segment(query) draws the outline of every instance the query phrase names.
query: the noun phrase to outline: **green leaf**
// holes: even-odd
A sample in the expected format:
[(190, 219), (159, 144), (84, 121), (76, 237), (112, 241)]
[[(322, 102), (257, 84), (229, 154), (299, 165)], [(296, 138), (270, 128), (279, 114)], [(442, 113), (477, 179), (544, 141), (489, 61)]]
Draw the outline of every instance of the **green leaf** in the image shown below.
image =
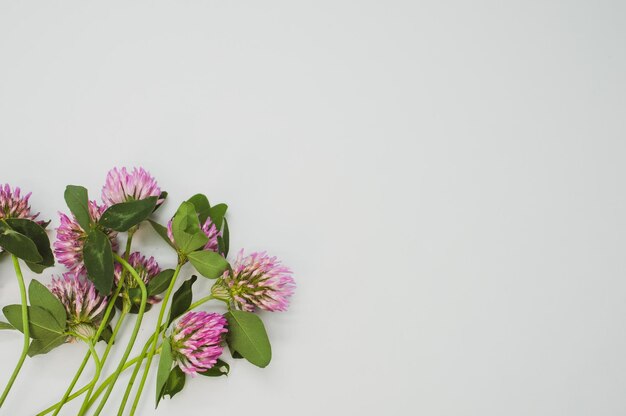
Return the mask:
[(104, 295), (109, 295), (114, 282), (114, 271), (112, 250), (110, 240), (103, 231), (97, 229), (90, 232), (84, 244), (83, 253), (84, 262), (87, 270), (89, 279), (93, 282), (99, 292)]
[(213, 377), (226, 376), (229, 374), (230, 368), (229, 364), (225, 362), (220, 359), (218, 359), (215, 365), (209, 369), (202, 373), (198, 373), (204, 376)]
[(192, 252), (204, 246), (208, 242), (208, 238), (201, 230), (198, 217), (193, 204), (189, 202), (183, 202), (179, 208), (172, 221), (172, 231), (177, 248), (184, 254)]
[(253, 313), (241, 311), (232, 310), (224, 315), (228, 321), (229, 327), (226, 336), (226, 341), (232, 351), (236, 351), (251, 363), (259, 367), (263, 368), (267, 366), (271, 360), (271, 348), (267, 334), (263, 323), (259, 317)]
[(152, 220), (148, 220), (152, 227), (163, 240), (169, 245), (173, 248), (176, 249), (175, 245), (172, 242), (169, 237), (167, 233), (167, 228), (164, 226)]
[(37, 355), (45, 354), (49, 352), (53, 349), (65, 343), (68, 337), (64, 335), (59, 335), (59, 336), (42, 339), (35, 339), (32, 341), (28, 350), (28, 356), (33, 357)]
[(212, 279), (220, 277), (230, 264), (218, 253), (211, 251), (195, 251), (197, 252), (192, 252), (187, 255), (190, 261), (199, 273), (205, 277)]
[(29, 285), (28, 292), (30, 303), (33, 306), (38, 306), (48, 311), (55, 319), (62, 328), (66, 328), (67, 322), (67, 314), (65, 308), (58, 298), (53, 294), (52, 294), (48, 288), (36, 280), (34, 278)]
[(229, 349), (231, 353), (232, 358), (237, 359), (244, 359), (244, 358), (241, 354), (234, 350), (230, 349), (230, 346)]
[(191, 278), (184, 282), (174, 294), (172, 300), (170, 312), (170, 318), (168, 324), (168, 326), (178, 317), (187, 311), (187, 310), (191, 304), (193, 296), (192, 289), (193, 285), (197, 279), (197, 276), (193, 275)]
[(99, 338), (99, 341), (102, 341), (108, 344), (112, 336), (113, 332), (111, 325), (107, 325), (102, 331)]
[(98, 223), (103, 226), (118, 231), (126, 231), (148, 218), (154, 210), (158, 197), (155, 196), (144, 199), (125, 202), (116, 204), (109, 207), (102, 215)]
[(81, 227), (86, 231), (90, 229), (92, 221), (89, 210), (88, 195), (87, 189), (81, 186), (69, 185), (65, 189), (64, 197), (67, 205)]
[(203, 194), (196, 194), (189, 199), (188, 202), (191, 202), (194, 206), (199, 218), (200, 224), (203, 224), (210, 215), (210, 211), (211, 207), (208, 198)]
[[(185, 384), (185, 373), (177, 366), (172, 369), (166, 382), (161, 393), (161, 398), (163, 398), (167, 395), (169, 395), (170, 399), (184, 388)], [(157, 405), (158, 407), (158, 400)]]
[(174, 269), (167, 269), (162, 271), (153, 278), (150, 281), (147, 286), (147, 292), (148, 296), (153, 296), (158, 295), (164, 292), (168, 288), (174, 273)]
[(224, 219), (228, 207), (225, 203), (220, 203), (210, 208), (210, 216), (212, 221), (216, 226), (218, 230), (221, 230)]
[(38, 252), (42, 259), (41, 261), (36, 263), (27, 261), (27, 266), (36, 273), (40, 273), (46, 268), (54, 265), (54, 257), (50, 245), (50, 241), (44, 227), (33, 221), (28, 219), (6, 219), (7, 224), (14, 230), (28, 237), (36, 246)]
[(223, 230), (222, 235), (220, 238), (223, 242), (223, 248), (222, 252), (225, 258), (227, 256), (229, 252), (229, 229), (227, 220), (224, 217), (224, 226)]
[(164, 191), (162, 191), (158, 198), (158, 200), (162, 200), (162, 202), (161, 203), (156, 205), (153, 211), (153, 212), (155, 211), (163, 205), (168, 196), (168, 192)]
[(160, 358), (158, 366), (157, 376), (156, 383), (156, 405), (157, 407), (162, 396), (161, 394), (170, 375), (170, 371), (173, 363), (173, 359), (170, 342), (169, 338), (166, 338), (161, 345), (161, 349)]
[(5, 220), (0, 220), (0, 247), (23, 260), (36, 263), (43, 261), (42, 257), (39, 253), (36, 244), (28, 237), (12, 229)]
[[(31, 338), (40, 339), (44, 339), (56, 337), (64, 334), (65, 328), (61, 326), (53, 316), (46, 310), (37, 306), (29, 306), (28, 311), (30, 334)], [(21, 305), (8, 305), (3, 308), (3, 312), (8, 321), (17, 329), (21, 332), (23, 332), (22, 318), (21, 313)]]
[(15, 330), (16, 328), (12, 325), (6, 322), (0, 321), (0, 330)]

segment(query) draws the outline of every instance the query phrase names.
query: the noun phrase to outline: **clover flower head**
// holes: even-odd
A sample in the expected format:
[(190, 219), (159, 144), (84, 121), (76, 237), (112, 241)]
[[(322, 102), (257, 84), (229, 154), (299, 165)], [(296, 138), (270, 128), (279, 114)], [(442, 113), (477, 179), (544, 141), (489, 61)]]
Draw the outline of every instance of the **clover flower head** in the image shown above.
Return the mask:
[(223, 350), (222, 341), (222, 334), (228, 332), (226, 319), (219, 313), (198, 312), (189, 312), (180, 319), (174, 327), (171, 338), (173, 355), (182, 371), (187, 374), (194, 375), (204, 372), (214, 366)]
[[(32, 214), (30, 205), (29, 204), (29, 199), (32, 193), (28, 193), (25, 195), (21, 195), (21, 189), (18, 187), (11, 188), (9, 184), (0, 185), (0, 219), (21, 218), (33, 220), (38, 217), (39, 213)], [(44, 221), (39, 221), (40, 225)]]
[[(85, 230), (81, 227), (74, 216), (69, 216), (63, 213), (59, 213), (60, 217), (60, 224), (57, 229), (57, 238), (53, 245), (55, 255), (58, 261), (67, 267), (70, 271), (80, 274), (86, 271), (84, 264), (83, 257), (83, 249), (87, 234)], [(98, 221), (107, 207), (97, 205), (96, 201), (89, 201), (89, 211), (92, 221)], [(117, 238), (117, 232), (110, 230), (105, 230), (105, 232), (110, 239), (113, 251), (117, 251), (118, 245)]]
[[(218, 252), (219, 249), (218, 238), (222, 233), (218, 230), (216, 226), (212, 221), (209, 216), (204, 223), (201, 228), (204, 234), (208, 237), (208, 241), (202, 250), (208, 250)], [(175, 244), (172, 228), (172, 220), (170, 220), (167, 225), (167, 234), (171, 242)]]
[[(128, 262), (137, 272), (143, 282), (147, 285), (155, 276), (161, 272), (161, 268), (152, 256), (147, 258), (139, 252), (133, 252), (129, 257)], [(114, 276), (116, 285), (119, 283), (124, 270), (121, 264), (115, 262)], [(127, 288), (135, 288), (139, 286), (136, 281), (130, 273), (125, 273), (125, 284)], [(160, 298), (157, 296), (150, 296), (148, 299), (148, 303), (154, 304), (159, 302)]]
[[(59, 299), (66, 309), (69, 330), (89, 339), (94, 336), (102, 320), (104, 311), (107, 305), (107, 298), (100, 295), (97, 291), (93, 283), (81, 275), (72, 272), (68, 272), (57, 278), (53, 277), (49, 287), (52, 293)], [(69, 341), (74, 341), (73, 336)]]
[(238, 254), (231, 271), (226, 271), (221, 278), (222, 282), (214, 286), (214, 294), (225, 289), (229, 292), (229, 296), (236, 309), (251, 312), (257, 308), (268, 311), (286, 311), (289, 305), (289, 300), (295, 289), (295, 283), (290, 269), (282, 265), (276, 257), (270, 257), (264, 252), (255, 252), (245, 257), (242, 249)]
[[(116, 204), (129, 201), (145, 199), (154, 196), (160, 197), (161, 191), (154, 177), (148, 172), (142, 168), (134, 168), (129, 172), (125, 167), (120, 169), (116, 168), (109, 171), (107, 175), (105, 184), (102, 190), (102, 200), (106, 207)], [(157, 205), (161, 204), (164, 199), (158, 199)]]

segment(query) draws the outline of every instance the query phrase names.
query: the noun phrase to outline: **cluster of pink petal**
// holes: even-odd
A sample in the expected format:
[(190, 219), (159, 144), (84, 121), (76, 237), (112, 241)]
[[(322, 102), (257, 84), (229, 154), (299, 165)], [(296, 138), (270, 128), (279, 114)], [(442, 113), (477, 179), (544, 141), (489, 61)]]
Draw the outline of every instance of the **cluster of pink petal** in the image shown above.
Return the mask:
[[(139, 252), (133, 252), (129, 257), (128, 262), (137, 272), (145, 284), (148, 284), (155, 276), (161, 272), (161, 268), (152, 256), (147, 258)], [(116, 285), (119, 283), (123, 270), (124, 270), (121, 264), (115, 263), (114, 277)], [(137, 283), (133, 277), (127, 273), (125, 281), (126, 287), (133, 288), (138, 287)], [(148, 296), (148, 302), (152, 304), (158, 303), (161, 299), (157, 296)]]
[[(114, 168), (108, 172), (105, 184), (102, 190), (102, 199), (106, 207), (119, 203), (135, 200), (140, 200), (155, 196), (160, 196), (161, 191), (155, 179), (147, 171), (142, 168), (135, 168), (129, 173), (126, 168)], [(164, 199), (159, 199), (156, 204), (161, 204)]]
[(222, 353), (223, 349), (222, 342), (222, 334), (228, 332), (226, 327), (227, 323), (226, 319), (222, 315), (215, 313), (202, 312), (189, 312), (180, 319), (174, 327), (171, 339), (174, 355), (181, 370), (187, 374), (193, 375), (204, 372), (214, 366), (217, 360)]
[(57, 278), (53, 277), (49, 286), (52, 293), (59, 299), (66, 309), (70, 328), (86, 325), (95, 329), (101, 324), (102, 314), (107, 305), (107, 298), (100, 295), (97, 291), (93, 283), (83, 277), (74, 273), (68, 272)]
[(29, 199), (32, 193), (28, 193), (22, 197), (20, 188), (16, 187), (12, 190), (9, 184), (0, 185), (0, 219), (15, 218), (21, 218), (33, 220), (39, 215), (39, 213), (31, 214), (31, 209), (29, 203)]
[[(221, 236), (221, 232), (217, 228), (209, 216), (204, 223), (201, 228), (204, 234), (207, 236), (208, 240), (207, 244), (204, 246), (203, 250), (208, 250), (218, 252), (219, 247), (218, 240), (218, 236)], [(172, 228), (172, 220), (170, 220), (167, 225), (167, 234), (171, 242), (175, 244)]]
[[(74, 216), (69, 216), (60, 212), (60, 224), (57, 229), (57, 238), (54, 244), (54, 252), (57, 260), (71, 271), (78, 274), (85, 272), (85, 268), (83, 260), (83, 247), (87, 235), (85, 231), (78, 223)], [(89, 210), (91, 218), (96, 222), (107, 208), (99, 205), (94, 201), (89, 201)], [(109, 230), (107, 233), (113, 247), (113, 251), (117, 251), (118, 246), (117, 237), (117, 232)]]
[(251, 312), (258, 308), (269, 311), (286, 311), (289, 305), (289, 300), (295, 289), (295, 283), (290, 269), (282, 265), (276, 257), (270, 257), (264, 252), (255, 252), (245, 257), (242, 249), (238, 255), (233, 265), (232, 272), (226, 271), (221, 279), (229, 289), (235, 308), (246, 311)]

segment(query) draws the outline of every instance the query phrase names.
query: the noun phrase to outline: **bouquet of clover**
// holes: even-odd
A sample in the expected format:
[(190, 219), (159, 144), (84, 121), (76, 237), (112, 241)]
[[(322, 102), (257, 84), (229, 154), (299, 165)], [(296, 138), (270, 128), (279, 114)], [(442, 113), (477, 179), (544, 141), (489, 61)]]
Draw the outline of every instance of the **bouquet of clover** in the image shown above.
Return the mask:
[[(295, 286), (290, 270), (274, 257), (257, 252), (246, 255), (241, 250), (232, 263), (228, 263), (229, 235), (225, 204), (211, 205), (204, 194), (197, 194), (181, 204), (172, 219), (164, 226), (150, 217), (166, 201), (167, 193), (161, 191), (154, 178), (142, 168), (129, 171), (124, 168), (109, 171), (102, 192), (102, 205), (90, 199), (85, 187), (68, 185), (64, 195), (71, 215), (61, 214), (53, 254), (46, 231), (49, 222), (37, 220), (39, 214), (31, 214), (29, 195), (22, 196), (19, 188), (0, 186), (0, 256), (7, 255), (11, 257), (20, 290), (21, 304), (3, 307), (7, 322), (0, 322), (0, 329), (18, 329), (23, 335), (22, 352), (0, 398), (0, 406), (4, 403), (27, 357), (44, 354), (68, 342), (83, 342), (88, 351), (59, 402), (42, 411), (37, 415), (57, 415), (69, 400), (83, 399), (78, 415), (100, 415), (121, 373), (133, 369), (117, 410), (117, 415), (134, 415), (156, 355), (158, 359), (156, 374), (156, 406), (164, 396), (172, 397), (184, 388), (187, 376), (202, 375), (212, 377), (228, 375), (230, 364), (220, 359), (226, 344), (233, 358), (242, 358), (259, 367), (267, 367), (271, 358), (271, 348), (264, 325), (255, 310), (285, 311)], [(162, 270), (155, 259), (133, 249), (133, 237), (139, 228), (147, 222), (170, 247), (176, 259), (176, 268)], [(106, 378), (101, 374), (119, 331), (129, 315), (135, 315), (130, 338), (126, 345), (114, 345), (123, 349), (122, 357)], [(69, 270), (61, 276), (52, 278), (48, 287), (33, 278), (26, 290), (20, 261), (37, 274), (54, 264), (54, 257)], [(192, 289), (197, 276), (193, 275), (179, 284), (181, 267), (189, 262), (199, 275), (214, 281), (210, 291), (194, 302)], [(131, 356), (145, 312), (158, 309), (157, 323), (147, 341), (136, 356)], [(213, 300), (224, 304), (225, 314), (197, 310), (201, 305)], [(78, 380), (91, 360), (94, 366), (93, 377), (85, 386), (77, 386)], [(119, 252), (120, 233), (125, 233), (125, 248)]]

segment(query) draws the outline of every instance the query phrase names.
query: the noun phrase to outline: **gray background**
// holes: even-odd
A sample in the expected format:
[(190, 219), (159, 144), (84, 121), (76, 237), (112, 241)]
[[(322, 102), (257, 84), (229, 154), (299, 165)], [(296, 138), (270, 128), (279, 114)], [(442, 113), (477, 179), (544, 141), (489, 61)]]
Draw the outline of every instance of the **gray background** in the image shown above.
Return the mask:
[[(299, 285), (290, 312), (264, 315), (273, 344), (274, 360), (265, 371), (235, 361), (230, 378), (189, 380), (185, 391), (153, 412), (153, 384), (149, 383), (141, 414), (228, 415), (412, 414), (439, 415), (626, 415), (625, 249), (626, 235), (624, 178), (626, 89), (625, 4), (618, 1), (308, 1), (104, 1), (13, 1), (0, 2), (0, 179), (33, 191), (32, 204), (57, 226), (65, 184), (81, 183), (96, 197), (109, 167), (144, 165), (171, 195), (160, 217), (166, 219), (183, 199), (198, 191), (229, 204), (233, 248), (267, 249), (293, 268)], [(29, 416), (59, 398), (83, 355), (83, 345), (66, 345), (44, 357), (28, 360), (2, 415)], [(17, 333), (0, 335), (0, 373), (5, 381), (22, 344)], [(10, 261), (0, 263), (0, 305), (19, 300)], [(137, 239), (168, 268), (176, 260), (147, 228)], [(117, 393), (107, 415), (115, 414)], [(157, 314), (147, 317), (150, 329)]]

